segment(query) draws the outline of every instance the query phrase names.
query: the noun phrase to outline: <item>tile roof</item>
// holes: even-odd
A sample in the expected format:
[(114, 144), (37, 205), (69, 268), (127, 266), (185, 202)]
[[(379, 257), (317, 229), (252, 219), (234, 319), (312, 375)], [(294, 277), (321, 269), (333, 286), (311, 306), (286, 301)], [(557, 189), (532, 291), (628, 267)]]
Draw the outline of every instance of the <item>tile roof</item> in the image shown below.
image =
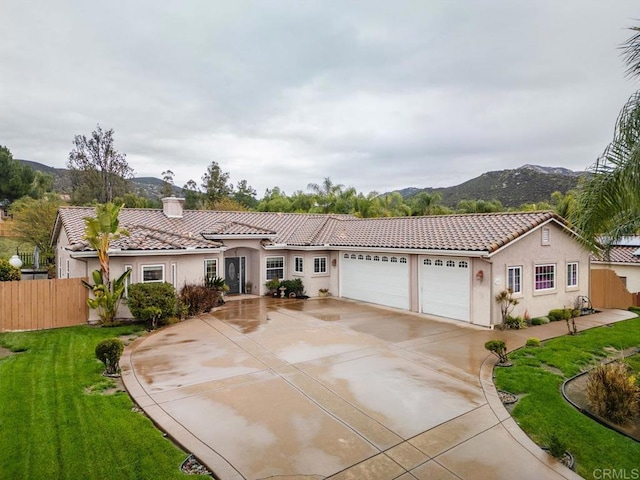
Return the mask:
[(607, 259), (602, 255), (599, 257), (592, 257), (592, 261), (608, 263), (619, 263), (640, 264), (640, 248), (637, 246), (613, 246), (609, 253), (609, 259)]
[[(185, 211), (182, 218), (167, 218), (161, 209), (124, 209), (120, 212), (120, 225), (132, 234), (113, 243), (113, 247), (125, 250), (155, 250), (189, 248), (212, 248), (220, 245), (224, 238), (251, 235), (267, 244), (298, 246), (319, 246), (328, 245), (335, 247), (407, 249), (493, 252), (543, 223), (553, 219), (564, 225), (563, 220), (552, 212), (525, 212), (361, 219), (348, 215), (301, 214), (262, 212)], [(56, 229), (64, 228), (73, 249), (85, 249), (83, 218), (93, 216), (95, 209), (87, 207), (65, 207), (60, 209)], [(203, 233), (219, 241), (205, 240)]]

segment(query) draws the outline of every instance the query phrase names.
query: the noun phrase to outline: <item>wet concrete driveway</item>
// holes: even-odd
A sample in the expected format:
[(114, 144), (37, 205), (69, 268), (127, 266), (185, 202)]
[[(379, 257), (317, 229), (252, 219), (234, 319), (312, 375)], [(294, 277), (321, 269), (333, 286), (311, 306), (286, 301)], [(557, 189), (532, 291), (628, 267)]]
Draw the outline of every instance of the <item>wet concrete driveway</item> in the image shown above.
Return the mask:
[[(161, 428), (210, 467), (220, 479), (300, 478), (379, 479), (573, 478), (575, 474), (556, 463), (529, 440), (502, 407), (491, 382), (491, 363), (483, 346), (487, 338), (507, 338), (510, 349), (527, 340), (527, 332), (493, 332), (454, 322), (435, 321), (426, 317), (338, 299), (282, 300), (260, 298), (230, 301), (215, 313), (186, 321), (138, 340), (126, 350), (121, 363), (126, 388), (136, 401)], [(564, 333), (553, 326), (535, 333), (543, 338)]]

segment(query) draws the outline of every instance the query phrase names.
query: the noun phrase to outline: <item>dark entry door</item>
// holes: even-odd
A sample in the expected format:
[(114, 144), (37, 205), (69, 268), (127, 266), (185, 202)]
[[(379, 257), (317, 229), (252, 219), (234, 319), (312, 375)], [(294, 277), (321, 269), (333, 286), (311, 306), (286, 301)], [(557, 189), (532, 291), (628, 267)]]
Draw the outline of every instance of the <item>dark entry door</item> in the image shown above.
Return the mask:
[(230, 257), (225, 259), (225, 281), (229, 288), (229, 293), (232, 294), (236, 293), (240, 293), (240, 279), (241, 275), (240, 268), (240, 261), (239, 257)]

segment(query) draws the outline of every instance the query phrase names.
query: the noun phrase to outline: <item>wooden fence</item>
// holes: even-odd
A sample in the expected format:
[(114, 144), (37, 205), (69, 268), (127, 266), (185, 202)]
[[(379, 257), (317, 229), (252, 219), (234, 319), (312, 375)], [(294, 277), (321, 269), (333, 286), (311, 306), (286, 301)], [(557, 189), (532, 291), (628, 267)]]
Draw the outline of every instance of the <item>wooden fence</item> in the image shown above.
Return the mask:
[(88, 291), (81, 283), (80, 278), (70, 279), (36, 280), (5, 282), (0, 282), (0, 332), (9, 331), (15, 331), (38, 330), (86, 324), (88, 317), (88, 309), (86, 302)]
[(591, 278), (590, 283), (590, 300), (595, 309), (609, 308), (626, 309), (630, 306), (638, 306), (639, 295), (629, 292), (621, 279), (616, 274), (613, 270), (607, 269), (591, 269), (590, 274)]

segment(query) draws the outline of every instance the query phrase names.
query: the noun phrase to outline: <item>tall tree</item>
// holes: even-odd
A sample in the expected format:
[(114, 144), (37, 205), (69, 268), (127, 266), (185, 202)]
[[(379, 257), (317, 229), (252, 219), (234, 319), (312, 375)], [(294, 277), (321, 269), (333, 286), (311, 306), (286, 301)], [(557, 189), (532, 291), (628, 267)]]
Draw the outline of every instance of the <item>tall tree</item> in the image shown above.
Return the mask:
[(316, 210), (320, 213), (333, 213), (337, 197), (344, 191), (344, 186), (340, 184), (334, 184), (330, 178), (326, 176), (321, 184), (309, 183), (306, 189), (310, 190), (315, 197), (316, 205)]
[(258, 206), (257, 194), (256, 190), (251, 187), (247, 182), (247, 180), (243, 180), (239, 181), (232, 195), (233, 200), (245, 206), (246, 208), (253, 209)]
[(115, 197), (129, 192), (131, 188), (129, 180), (133, 177), (133, 170), (126, 161), (126, 155), (117, 151), (114, 146), (114, 129), (103, 131), (101, 127), (98, 125), (89, 138), (83, 135), (75, 135), (74, 140), (74, 149), (70, 152), (67, 165), (70, 171), (73, 191), (72, 195), (76, 203), (90, 203), (94, 201), (101, 203), (112, 202)]
[(0, 201), (6, 200), (10, 203), (19, 198), (30, 193), (32, 190), (35, 175), (33, 171), (30, 167), (21, 165), (21, 163), (14, 159), (9, 149), (4, 146), (0, 146), (0, 171), (2, 174), (0, 177)]
[(211, 162), (202, 178), (202, 186), (204, 190), (204, 194), (207, 205), (207, 208), (210, 208), (218, 202), (225, 198), (229, 197), (233, 188), (229, 183), (229, 172), (223, 172), (217, 162), (213, 161)]
[(35, 199), (28, 196), (23, 197), (15, 201), (10, 208), (10, 212), (14, 218), (13, 231), (16, 236), (38, 247), (44, 255), (53, 253), (50, 243), (51, 235), (59, 206), (63, 204), (58, 195), (50, 193), (39, 199)]
[(431, 215), (437, 212), (437, 208), (443, 196), (438, 192), (430, 193), (423, 191), (415, 195), (411, 200), (411, 211), (412, 215)]
[(198, 210), (202, 208), (202, 193), (199, 191), (197, 183), (192, 179), (191, 179), (183, 186), (183, 190), (185, 199), (184, 208), (188, 210)]
[(162, 172), (162, 176), (163, 184), (161, 189), (161, 193), (162, 197), (171, 197), (174, 193), (174, 173), (169, 169)]
[[(622, 109), (617, 120), (612, 141), (589, 170), (594, 174), (581, 184), (576, 206), (569, 218), (574, 226), (581, 231), (582, 236), (593, 249), (599, 240), (609, 246), (623, 236), (638, 233), (640, 229), (640, 90), (632, 95)], [(640, 76), (640, 27), (631, 27), (632, 37), (623, 44), (623, 52), (628, 69), (627, 74), (635, 77)]]

